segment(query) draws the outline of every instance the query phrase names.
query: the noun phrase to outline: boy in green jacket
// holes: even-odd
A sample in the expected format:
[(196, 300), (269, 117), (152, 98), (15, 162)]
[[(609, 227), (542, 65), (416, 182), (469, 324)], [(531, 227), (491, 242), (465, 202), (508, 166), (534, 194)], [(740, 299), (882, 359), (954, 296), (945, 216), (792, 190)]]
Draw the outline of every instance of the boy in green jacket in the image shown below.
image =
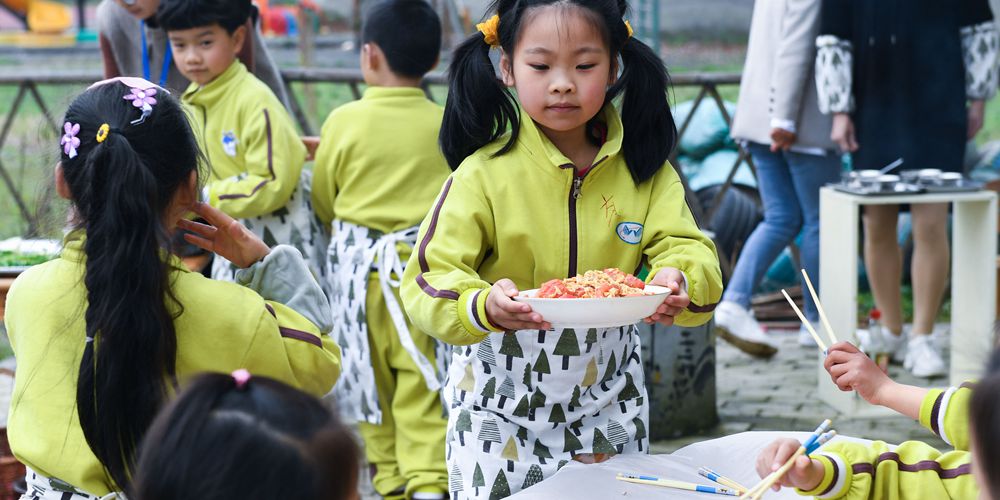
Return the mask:
[(413, 249), (418, 229), (450, 171), (436, 143), (444, 109), (429, 100), (419, 86), (424, 75), (437, 64), (441, 42), (440, 19), (425, 0), (387, 0), (373, 5), (367, 12), (362, 29), (361, 65), (367, 87), (363, 98), (332, 111), (323, 126), (315, 163), (312, 201), (318, 217), (332, 233), (328, 253), (327, 285), (337, 325), (331, 335), (342, 346), (346, 365), (343, 382), (334, 388), (340, 412), (347, 418), (358, 421), (368, 460), (374, 469), (375, 490), (385, 498), (443, 499), (448, 487), (444, 453), (446, 424), (439, 398), (443, 366), (451, 352), (436, 351), (436, 340), (412, 326), (402, 309), (398, 289), (403, 267)]
[[(163, 0), (157, 13), (158, 22), (167, 32), (177, 67), (192, 82), (181, 98), (188, 109), (192, 128), (212, 169), (203, 193), (206, 202), (240, 221), (269, 245), (283, 243), (292, 245), (302, 253), (315, 276), (321, 277), (325, 241), (309, 205), (311, 173), (302, 169), (306, 156), (306, 149), (298, 135), (294, 122), (271, 89), (247, 70), (237, 57), (248, 36), (245, 23), (251, 11), (251, 0)], [(234, 269), (230, 263), (217, 257), (213, 263), (212, 274), (213, 279), (232, 281)]]

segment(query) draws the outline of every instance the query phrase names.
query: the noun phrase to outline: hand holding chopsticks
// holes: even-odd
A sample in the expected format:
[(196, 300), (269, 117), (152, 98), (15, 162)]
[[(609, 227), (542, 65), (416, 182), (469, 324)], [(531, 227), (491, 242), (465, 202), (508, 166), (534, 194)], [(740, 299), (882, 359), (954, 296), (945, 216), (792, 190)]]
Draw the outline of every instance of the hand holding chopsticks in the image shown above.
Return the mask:
[[(791, 439), (778, 440), (766, 448), (758, 458), (757, 468), (763, 479), (741, 496), (741, 500), (759, 500), (767, 490), (782, 485), (793, 485), (810, 489), (820, 482), (824, 472), (822, 466), (808, 458), (809, 455), (835, 436), (836, 432), (829, 429), (831, 421), (826, 419), (803, 444)], [(764, 476), (773, 466), (781, 464), (777, 469)], [(791, 481), (782, 481), (787, 473)]]

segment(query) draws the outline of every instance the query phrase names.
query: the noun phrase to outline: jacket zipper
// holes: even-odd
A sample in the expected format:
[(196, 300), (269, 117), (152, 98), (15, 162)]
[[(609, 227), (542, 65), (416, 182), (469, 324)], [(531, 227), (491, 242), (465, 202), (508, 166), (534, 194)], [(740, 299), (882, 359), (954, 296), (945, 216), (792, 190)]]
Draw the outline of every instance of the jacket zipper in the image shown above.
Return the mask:
[(572, 173), (573, 177), (572, 186), (568, 197), (569, 221), (569, 258), (568, 273), (567, 277), (574, 277), (577, 273), (578, 245), (577, 222), (577, 202), (582, 196), (582, 184), (585, 178), (595, 167), (609, 157), (605, 156), (598, 160), (582, 175), (577, 175), (575, 168)]
[[(201, 110), (202, 116), (203, 125), (201, 130), (202, 142), (204, 149), (203, 153), (208, 164), (211, 165), (211, 160), (208, 146), (207, 137), (207, 107), (200, 105), (195, 105)], [(206, 204), (209, 200), (205, 200)]]

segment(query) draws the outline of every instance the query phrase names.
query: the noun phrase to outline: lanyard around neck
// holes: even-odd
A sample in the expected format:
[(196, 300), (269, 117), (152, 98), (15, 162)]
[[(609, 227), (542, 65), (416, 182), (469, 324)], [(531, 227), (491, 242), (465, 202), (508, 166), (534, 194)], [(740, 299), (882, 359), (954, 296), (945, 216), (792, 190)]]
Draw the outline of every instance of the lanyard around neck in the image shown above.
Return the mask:
[[(142, 50), (143, 76), (146, 80), (151, 81), (150, 60), (149, 51), (146, 34), (146, 28), (144, 20), (140, 20), (140, 27)], [(165, 45), (165, 52), (163, 64), (159, 80), (159, 86), (165, 88), (167, 80), (169, 68), (172, 62), (172, 49), (168, 40)]]

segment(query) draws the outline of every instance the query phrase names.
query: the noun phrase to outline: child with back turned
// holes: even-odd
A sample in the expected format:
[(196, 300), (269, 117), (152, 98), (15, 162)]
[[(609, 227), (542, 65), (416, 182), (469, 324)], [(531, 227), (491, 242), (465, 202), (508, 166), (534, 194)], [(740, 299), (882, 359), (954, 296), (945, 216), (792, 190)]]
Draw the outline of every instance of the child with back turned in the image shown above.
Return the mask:
[[(281, 243), (293, 245), (303, 254), (317, 278), (322, 276), (322, 257), (326, 245), (309, 203), (311, 172), (302, 169), (308, 153), (297, 133), (294, 122), (272, 91), (249, 71), (236, 57), (248, 37), (246, 21), (252, 9), (250, 0), (162, 0), (157, 11), (158, 22), (167, 32), (176, 63), (182, 74), (192, 82), (181, 98), (190, 112), (191, 121), (201, 148), (210, 163), (211, 173), (203, 193), (206, 202), (242, 222), (269, 245)], [(236, 267), (224, 259), (216, 258), (212, 266), (212, 278), (231, 281)]]
[[(98, 83), (74, 99), (65, 115), (60, 161), (55, 170), (57, 193), (72, 202), (73, 225), (59, 259), (29, 269), (17, 278), (8, 296), (5, 325), (19, 370), (11, 400), (7, 431), (14, 456), (28, 467), (28, 499), (88, 500), (127, 490), (133, 475), (137, 449), (157, 411), (194, 373), (246, 368), (318, 395), (326, 394), (339, 374), (339, 349), (325, 334), (332, 328), (326, 299), (297, 250), (282, 244), (271, 249), (230, 217), (198, 201), (200, 153), (181, 105), (162, 88), (136, 77)], [(169, 235), (178, 227), (193, 231), (187, 240), (222, 255), (238, 266), (237, 284), (214, 281), (187, 271), (179, 259), (168, 254)], [(189, 222), (185, 217), (192, 209), (212, 226)]]
[[(708, 320), (722, 292), (721, 275), (714, 245), (699, 229), (685, 203), (683, 186), (667, 158), (677, 138), (666, 96), (667, 73), (651, 49), (631, 36), (624, 0), (500, 0), (494, 4), (496, 14), (456, 49), (449, 71), (450, 87), (439, 141), (453, 171), (421, 227), (418, 245), (402, 277), (404, 307), (417, 327), (454, 346), (445, 395), (450, 406), (446, 453), (452, 498), (502, 498), (549, 477), (570, 460), (593, 463), (616, 453), (642, 453), (647, 449), (648, 409), (636, 326), (548, 331), (552, 325), (526, 304), (512, 299), (519, 291), (590, 270), (617, 268), (633, 273), (648, 264), (650, 283), (669, 287), (672, 293), (646, 321), (695, 326)], [(501, 79), (497, 78), (489, 53), (498, 48)], [(611, 102), (621, 97), (621, 113)]]
[(439, 396), (440, 382), (438, 363), (445, 361), (443, 353), (435, 353), (436, 340), (412, 325), (399, 306), (398, 285), (402, 269), (415, 244), (418, 227), (450, 171), (436, 143), (444, 109), (427, 99), (420, 87), (421, 78), (437, 63), (441, 44), (441, 28), (438, 16), (425, 0), (385, 0), (373, 4), (366, 12), (362, 27), (361, 66), (367, 88), (362, 99), (335, 109), (325, 121), (315, 162), (312, 198), (318, 217), (332, 232), (328, 253), (327, 285), (337, 323), (332, 335), (344, 349), (345, 379), (334, 390), (342, 415), (358, 422), (367, 458), (374, 469), (374, 488), (385, 498), (442, 498), (448, 489), (444, 458), (445, 421)]
[(135, 500), (354, 500), (358, 498), (358, 451), (351, 432), (318, 399), (276, 380), (241, 369), (230, 374), (212, 373), (199, 376), (154, 420), (145, 438), (130, 499)]

